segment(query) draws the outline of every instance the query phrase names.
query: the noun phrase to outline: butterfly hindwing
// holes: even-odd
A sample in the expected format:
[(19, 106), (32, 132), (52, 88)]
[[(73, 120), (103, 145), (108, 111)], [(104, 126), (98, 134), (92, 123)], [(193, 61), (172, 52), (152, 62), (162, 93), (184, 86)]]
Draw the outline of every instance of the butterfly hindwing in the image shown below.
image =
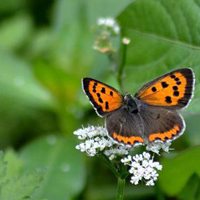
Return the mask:
[(82, 82), (84, 91), (88, 97), (90, 101), (94, 107), (98, 115), (103, 116), (108, 113), (113, 111), (121, 107), (122, 106), (123, 98), (123, 97), (117, 90), (110, 86), (94, 79), (88, 78), (83, 78)]
[(135, 96), (140, 100), (145, 103), (149, 105), (165, 107), (171, 109), (179, 109), (184, 107), (187, 106), (192, 96), (194, 87), (194, 82), (195, 80), (193, 71), (189, 68), (183, 68), (181, 69), (175, 70), (164, 75), (144, 85)]
[(144, 127), (143, 126), (142, 121), (139, 115), (138, 114), (132, 115), (123, 107), (111, 113), (106, 116), (106, 127), (110, 136), (115, 140), (120, 143), (127, 144), (131, 145), (140, 144), (144, 143), (143, 134)]
[(176, 111), (158, 107), (150, 106), (146, 106), (146, 105), (141, 107), (140, 114), (143, 121), (144, 127), (144, 133), (146, 138), (148, 142), (154, 142), (155, 140), (159, 140), (163, 142), (165, 142), (169, 140), (173, 140), (180, 136), (183, 132), (185, 128), (185, 123), (183, 119)]

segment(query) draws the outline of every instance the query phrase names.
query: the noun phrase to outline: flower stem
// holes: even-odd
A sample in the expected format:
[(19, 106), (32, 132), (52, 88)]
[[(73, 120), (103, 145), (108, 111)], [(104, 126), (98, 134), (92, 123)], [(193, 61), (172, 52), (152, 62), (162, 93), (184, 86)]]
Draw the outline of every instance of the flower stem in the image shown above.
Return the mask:
[(123, 200), (124, 198), (124, 193), (125, 183), (125, 179), (123, 179), (119, 177), (118, 176), (117, 190), (117, 195), (116, 200)]
[(101, 154), (101, 157), (107, 165), (111, 170), (115, 176), (115, 177), (119, 177), (119, 174), (112, 162), (110, 162), (110, 160), (103, 154)]
[(123, 92), (123, 88), (122, 81), (124, 73), (123, 73), (125, 65), (126, 60), (127, 46), (128, 45), (122, 44), (120, 52), (121, 56), (120, 54), (120, 58), (117, 74), (117, 80), (120, 87)]

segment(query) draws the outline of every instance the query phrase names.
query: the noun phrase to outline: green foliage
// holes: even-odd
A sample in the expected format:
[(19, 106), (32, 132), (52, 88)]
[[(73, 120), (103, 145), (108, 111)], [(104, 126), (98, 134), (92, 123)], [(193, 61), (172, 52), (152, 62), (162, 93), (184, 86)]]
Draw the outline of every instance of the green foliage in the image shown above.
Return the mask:
[(160, 186), (162, 187), (163, 191), (172, 196), (173, 195), (177, 195), (184, 187), (187, 183), (190, 177), (194, 174), (200, 175), (200, 161), (198, 158), (200, 154), (200, 147), (194, 147), (192, 148), (184, 151), (180, 153), (176, 156), (171, 158), (164, 158), (162, 161), (163, 169), (161, 173), (159, 178)]
[[(119, 15), (118, 19), (122, 27), (123, 36), (131, 38), (131, 42), (127, 57), (127, 64), (125, 70), (126, 77), (124, 82), (129, 91), (134, 91), (146, 81), (151, 80), (151, 78), (164, 73), (175, 68), (184, 67), (190, 67), (194, 69), (197, 79), (195, 96), (190, 106), (186, 111), (199, 112), (200, 110), (198, 104), (200, 96), (200, 83), (199, 85), (200, 70), (199, 66), (200, 62), (200, 43), (199, 38), (200, 8), (198, 7), (200, 1), (190, 0), (192, 1), (182, 0), (177, 1), (169, 0), (139, 0), (134, 2), (129, 6)], [(127, 84), (131, 82), (133, 84)]]
[[(1, 90), (0, 100), (1, 104), (0, 109), (1, 116), (0, 123), (0, 135), (1, 139), (0, 146), (4, 147), (11, 143), (17, 146), (17, 142), (21, 140), (22, 136), (24, 139), (29, 131), (29, 138), (33, 134), (42, 134), (37, 131), (42, 131), (46, 129), (45, 123), (51, 124), (55, 118), (52, 110), (53, 106), (53, 100), (49, 93), (42, 88), (34, 76), (31, 69), (29, 64), (25, 61), (19, 58), (14, 55), (7, 53), (0, 52), (1, 59), (0, 60), (0, 92)], [(36, 130), (33, 126), (30, 130), (30, 127), (33, 123), (38, 126)], [(55, 125), (50, 125), (49, 128), (54, 129)], [(41, 125), (41, 119), (44, 122)]]
[[(49, 200), (53, 200), (58, 198), (63, 199), (71, 199), (75, 195), (80, 192), (83, 188), (85, 180), (85, 171), (83, 159), (82, 160), (81, 156), (75, 148), (75, 142), (71, 138), (57, 137), (52, 135), (45, 137), (41, 138), (24, 147), (20, 152), (20, 156), (24, 162), (25, 167), (31, 170), (37, 169), (45, 172), (44, 180), (40, 185), (40, 187), (35, 194), (36, 199), (46, 198)], [(55, 187), (59, 185), (59, 188)]]
[[(8, 19), (1, 23), (0, 36), (0, 48), (5, 50), (10, 50), (19, 48), (19, 46), (23, 44), (29, 37), (31, 33), (32, 29), (32, 23), (30, 18), (28, 15), (22, 14), (24, 15), (19, 15), (19, 16)], [(15, 34), (12, 33), (14, 32)]]
[(7, 151), (4, 155), (1, 151), (0, 160), (0, 199), (7, 200), (12, 200), (33, 199), (35, 198), (32, 198), (34, 193), (39, 187), (42, 180), (43, 175), (41, 173), (34, 171), (36, 170), (28, 171), (26, 170), (22, 161), (17, 156), (13, 151)]
[(197, 174), (193, 174), (190, 178), (185, 186), (182, 191), (181, 191), (179, 196), (181, 200), (189, 200), (187, 199), (194, 200), (199, 200), (200, 198), (200, 192), (199, 194), (200, 186), (200, 179), (198, 175)]

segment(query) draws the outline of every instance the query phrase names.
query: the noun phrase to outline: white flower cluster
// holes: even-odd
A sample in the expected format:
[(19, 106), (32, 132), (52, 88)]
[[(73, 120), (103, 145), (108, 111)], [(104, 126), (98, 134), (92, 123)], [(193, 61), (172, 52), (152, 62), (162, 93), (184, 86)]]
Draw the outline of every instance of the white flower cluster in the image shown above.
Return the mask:
[(166, 152), (169, 152), (171, 143), (171, 141), (168, 141), (164, 143), (165, 142), (159, 141), (155, 141), (152, 143), (150, 143), (146, 145), (146, 149), (147, 151), (151, 151), (157, 154), (159, 154), (159, 152), (161, 149)]
[(145, 181), (147, 186), (154, 186), (156, 179), (157, 181), (158, 175), (158, 170), (162, 170), (162, 164), (161, 166), (159, 162), (154, 162), (149, 153), (145, 152), (142, 152), (144, 153), (138, 155), (132, 156), (129, 155), (121, 160), (121, 162), (125, 165), (126, 165), (130, 166), (129, 173), (132, 175), (131, 178), (130, 182), (133, 184), (137, 185), (139, 182), (140, 181), (144, 180)]
[(99, 18), (97, 21), (97, 25), (99, 26), (103, 26), (111, 29), (115, 34), (119, 34), (120, 32), (120, 28), (116, 21), (112, 18), (110, 17), (106, 18)]
[(97, 51), (101, 53), (106, 54), (114, 53), (118, 47), (117, 46), (115, 41), (119, 40), (117, 39), (119, 38), (115, 36), (118, 36), (120, 33), (120, 28), (118, 24), (114, 19), (114, 18), (109, 17), (107, 18), (101, 18), (97, 19), (96, 34), (95, 42), (94, 43), (93, 48)]
[(115, 142), (109, 137), (108, 136), (107, 130), (103, 127), (99, 126), (97, 127), (93, 126), (89, 126), (89, 127), (76, 130), (73, 134), (78, 136), (78, 139), (82, 140), (83, 142), (76, 146), (76, 149), (80, 150), (81, 152), (85, 152), (90, 156), (94, 156), (99, 153), (102, 152), (111, 160), (120, 155), (127, 155), (129, 151), (128, 151), (130, 147), (126, 146), (119, 145), (119, 144)]
[[(74, 133), (82, 142), (75, 147), (82, 152), (86, 152), (88, 156), (94, 156), (98, 154), (98, 153), (102, 153), (107, 156), (111, 161), (118, 156), (125, 157), (121, 161), (123, 164), (129, 166), (129, 172), (131, 176), (130, 183), (137, 185), (140, 181), (144, 181), (147, 186), (153, 186), (158, 177), (158, 171), (162, 169), (162, 165), (158, 162), (154, 162), (149, 153), (145, 152), (138, 154), (134, 156), (128, 155), (130, 150), (130, 146), (125, 146), (119, 144), (109, 137), (107, 131), (104, 127), (98, 126), (89, 126), (89, 127), (76, 130)], [(150, 144), (145, 147), (151, 151), (158, 153), (160, 149), (167, 151), (169, 150), (170, 142), (165, 144), (160, 142), (157, 142), (150, 145)]]
[(113, 146), (108, 149), (105, 150), (104, 153), (107, 157), (109, 157), (110, 160), (112, 160), (118, 156), (128, 155), (127, 154), (129, 153), (130, 147), (126, 146), (119, 145), (115, 143), (113, 143)]

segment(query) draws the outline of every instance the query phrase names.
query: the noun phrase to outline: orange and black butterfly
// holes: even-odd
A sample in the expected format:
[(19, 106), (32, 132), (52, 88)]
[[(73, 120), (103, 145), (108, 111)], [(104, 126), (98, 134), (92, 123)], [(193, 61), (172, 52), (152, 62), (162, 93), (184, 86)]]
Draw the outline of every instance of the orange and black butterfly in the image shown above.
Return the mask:
[(133, 96), (129, 94), (123, 95), (113, 87), (91, 78), (83, 78), (82, 82), (84, 91), (93, 105), (98, 115), (106, 118), (106, 126), (108, 133), (112, 138), (120, 143), (133, 145), (138, 144), (145, 143), (145, 144), (153, 142), (157, 140), (164, 142), (171, 140), (173, 140), (182, 134), (185, 128), (185, 123), (183, 118), (177, 111), (187, 106), (192, 98), (193, 94), (195, 79), (192, 69), (188, 68), (183, 68), (181, 69), (175, 70), (161, 76), (146, 84)]

